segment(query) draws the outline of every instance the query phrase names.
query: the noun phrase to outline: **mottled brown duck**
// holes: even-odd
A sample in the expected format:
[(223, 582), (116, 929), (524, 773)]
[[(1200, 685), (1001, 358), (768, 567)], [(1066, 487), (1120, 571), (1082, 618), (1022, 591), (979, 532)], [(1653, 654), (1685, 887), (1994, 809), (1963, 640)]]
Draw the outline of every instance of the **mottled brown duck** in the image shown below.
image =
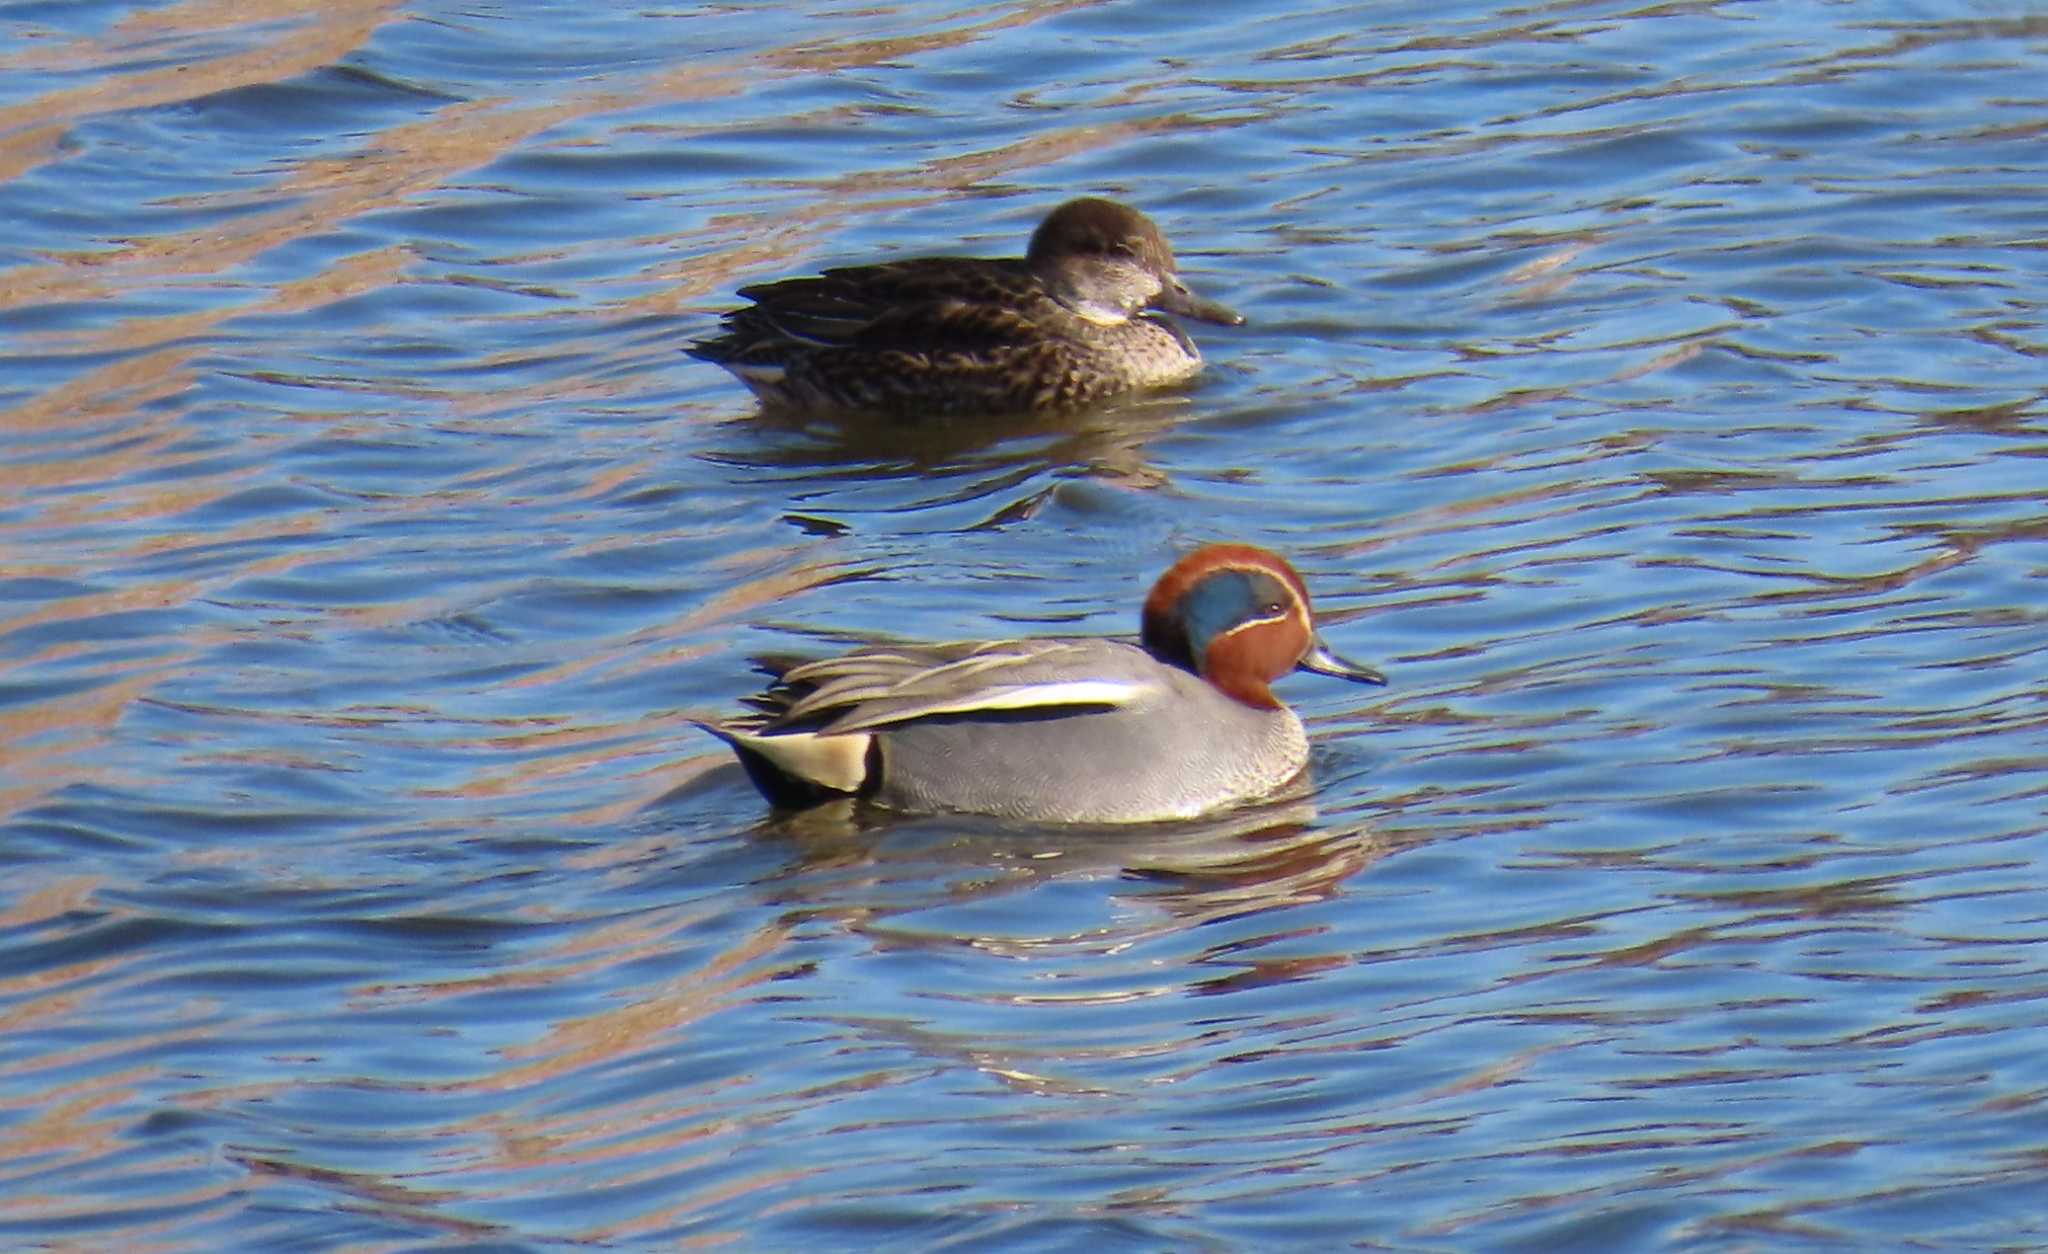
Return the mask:
[(1126, 393), (1181, 384), (1201, 370), (1202, 354), (1170, 314), (1230, 326), (1243, 322), (1238, 313), (1192, 293), (1178, 275), (1172, 251), (1154, 222), (1133, 208), (1102, 198), (1082, 198), (1060, 205), (1035, 230), (1024, 258), (929, 257), (843, 268), (739, 289), (751, 304), (725, 314), (720, 333), (693, 343), (691, 354), (729, 369), (769, 408), (802, 413), (915, 417), (1067, 411)]

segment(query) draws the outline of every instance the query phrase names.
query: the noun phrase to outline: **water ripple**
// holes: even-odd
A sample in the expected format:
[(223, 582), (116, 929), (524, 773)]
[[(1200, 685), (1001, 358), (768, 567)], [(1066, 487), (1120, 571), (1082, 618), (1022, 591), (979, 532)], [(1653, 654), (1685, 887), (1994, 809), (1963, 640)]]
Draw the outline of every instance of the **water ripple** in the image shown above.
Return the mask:
[[(0, 29), (0, 775), (0, 1244), (150, 1250), (558, 1245), (1575, 1248), (2040, 1244), (2043, 798), (2043, 309), (2038, 17), (2003, 6), (1651, 6), (1209, 9), (1073, 0), (798, 6), (777, 23), (728, 5), (648, 12), (188, 1), (17, 8)], [(1298, 560), (1338, 647), (1386, 665), (1387, 690), (1287, 681), (1316, 741), (1312, 782), (1232, 815), (1143, 831), (1059, 831), (841, 807), (772, 815), (691, 719), (734, 710), (757, 658), (871, 640), (1133, 630), (1139, 590), (1176, 551), (1211, 537), (1274, 544)], [(1199, 335), (1212, 367), (1188, 392), (1045, 421), (899, 425), (766, 419), (726, 376), (678, 351), (749, 280), (937, 248), (1015, 254), (1048, 204), (1081, 191), (1131, 198), (1164, 223), (1189, 274), (1251, 319)]]

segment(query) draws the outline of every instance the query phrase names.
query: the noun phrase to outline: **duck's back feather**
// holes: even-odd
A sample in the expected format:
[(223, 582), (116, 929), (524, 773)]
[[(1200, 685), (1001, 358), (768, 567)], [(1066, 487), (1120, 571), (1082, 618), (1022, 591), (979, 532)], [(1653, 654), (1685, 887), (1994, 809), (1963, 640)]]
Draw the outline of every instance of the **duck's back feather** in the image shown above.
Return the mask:
[(871, 352), (978, 353), (1067, 333), (1065, 323), (1073, 318), (1018, 263), (975, 259), (929, 258), (876, 265), (833, 269), (819, 275), (745, 287), (738, 294), (754, 303), (726, 314), (722, 335), (699, 346), (712, 361), (799, 349), (859, 349)]
[(1145, 678), (1149, 657), (1131, 646), (1109, 641), (1028, 640), (863, 650), (794, 667), (781, 677), (789, 704), (764, 725), (769, 729), (804, 729), (828, 736), (868, 731), (925, 718), (987, 712), (1091, 706), (1112, 707), (1130, 703), (1156, 687)]

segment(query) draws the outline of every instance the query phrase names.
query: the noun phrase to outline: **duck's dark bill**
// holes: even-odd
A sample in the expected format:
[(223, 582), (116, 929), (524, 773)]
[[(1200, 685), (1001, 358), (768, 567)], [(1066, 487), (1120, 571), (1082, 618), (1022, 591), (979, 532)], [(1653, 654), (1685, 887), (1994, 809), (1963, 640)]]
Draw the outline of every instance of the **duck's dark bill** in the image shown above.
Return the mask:
[(1376, 669), (1349, 661), (1336, 654), (1319, 637), (1313, 640), (1310, 650), (1298, 664), (1298, 668), (1316, 673), (1358, 682), (1383, 685), (1388, 682), (1385, 676)]
[(1219, 303), (1197, 296), (1177, 281), (1170, 282), (1152, 303), (1158, 308), (1193, 319), (1217, 324), (1234, 326), (1244, 324), (1244, 318), (1235, 311)]

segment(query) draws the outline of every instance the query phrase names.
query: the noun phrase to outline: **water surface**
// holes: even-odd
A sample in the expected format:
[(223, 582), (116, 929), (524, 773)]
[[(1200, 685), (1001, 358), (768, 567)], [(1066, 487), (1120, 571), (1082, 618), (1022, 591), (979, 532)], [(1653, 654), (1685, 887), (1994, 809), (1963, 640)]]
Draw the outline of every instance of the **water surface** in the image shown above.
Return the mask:
[[(129, 1250), (677, 1247), (1617, 1249), (2040, 1245), (2048, 1170), (2048, 819), (2048, 400), (2048, 23), (2021, 4), (1166, 5), (1145, 0), (635, 8), (187, 2), (0, 7), (0, 1233), (8, 1247)], [(1141, 590), (1179, 551), (1213, 538), (1278, 547), (1305, 571), (1337, 648), (1388, 670), (1389, 689), (1287, 680), (1317, 742), (1314, 789), (1203, 823), (1108, 834), (842, 812), (773, 816), (692, 719), (737, 710), (753, 657), (879, 639), (1133, 630)], [(1058, 420), (906, 429), (763, 421), (731, 378), (678, 352), (742, 283), (890, 253), (1015, 251), (1048, 207), (1081, 192), (1128, 198), (1163, 223), (1198, 289), (1247, 312), (1243, 329), (1197, 328), (1213, 368), (1188, 392)]]

